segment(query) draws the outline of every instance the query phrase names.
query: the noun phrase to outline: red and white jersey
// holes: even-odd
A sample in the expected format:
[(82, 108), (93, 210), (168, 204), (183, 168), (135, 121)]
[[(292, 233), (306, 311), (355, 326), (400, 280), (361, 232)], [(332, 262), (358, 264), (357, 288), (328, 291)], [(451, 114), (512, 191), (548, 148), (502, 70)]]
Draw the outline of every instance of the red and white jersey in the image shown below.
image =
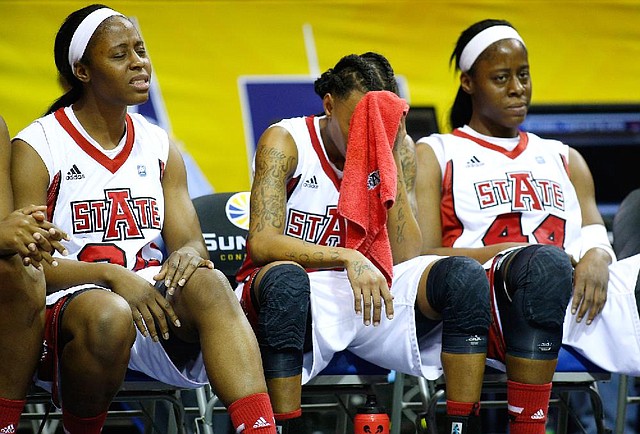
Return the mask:
[[(292, 178), (287, 185), (287, 194), (285, 234), (318, 245), (344, 247), (346, 222), (344, 218), (338, 215), (337, 208), (342, 174), (329, 160), (324, 149), (319, 128), (319, 117), (310, 116), (285, 119), (273, 125), (285, 128), (291, 135), (297, 147), (298, 163)], [(237, 276), (239, 281), (243, 281), (254, 268), (248, 255)], [(249, 244), (246, 250), (250, 250)]]
[(578, 258), (580, 251), (581, 212), (575, 190), (569, 178), (568, 167), (569, 147), (558, 141), (543, 139), (531, 133), (521, 133), (517, 139), (498, 139), (481, 136), (469, 127), (454, 130), (453, 134), (436, 134), (418, 140), (429, 144), (434, 150), (442, 170), (442, 197), (441, 208), (443, 247), (479, 247), (505, 242), (522, 242), (550, 244), (563, 248)]
[(137, 114), (127, 115), (125, 136), (115, 149), (105, 151), (82, 127), (69, 106), (35, 121), (19, 133), (16, 137), (28, 143), (39, 155), (46, 166), (49, 176), (47, 204), (49, 220), (69, 234), (71, 241), (64, 243), (69, 252), (68, 258), (91, 262), (108, 262), (120, 264), (132, 270), (137, 270), (162, 263), (161, 250), (152, 242), (160, 237), (164, 219), (164, 199), (161, 181), (168, 156), (169, 142), (166, 132)]

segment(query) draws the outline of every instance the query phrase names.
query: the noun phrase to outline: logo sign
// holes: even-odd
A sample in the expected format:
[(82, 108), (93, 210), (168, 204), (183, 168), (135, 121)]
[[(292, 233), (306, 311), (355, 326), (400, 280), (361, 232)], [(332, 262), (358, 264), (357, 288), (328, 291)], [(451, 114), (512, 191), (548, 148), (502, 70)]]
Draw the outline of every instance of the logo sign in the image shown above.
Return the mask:
[(245, 191), (246, 192), (240, 192), (235, 194), (229, 198), (226, 204), (225, 211), (227, 217), (229, 221), (239, 228), (248, 231), (249, 227), (249, 211), (250, 193)]

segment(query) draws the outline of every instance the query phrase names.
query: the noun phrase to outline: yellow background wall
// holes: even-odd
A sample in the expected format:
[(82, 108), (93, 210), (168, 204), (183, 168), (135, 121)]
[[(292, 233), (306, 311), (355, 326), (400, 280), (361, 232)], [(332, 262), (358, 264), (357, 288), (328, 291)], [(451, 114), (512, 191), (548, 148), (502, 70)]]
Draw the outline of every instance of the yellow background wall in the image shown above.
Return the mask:
[[(174, 133), (182, 141), (218, 192), (249, 188), (249, 176), (237, 80), (240, 75), (310, 74), (301, 28), (306, 23), (312, 25), (320, 70), (330, 68), (343, 54), (379, 51), (388, 57), (397, 73), (406, 76), (412, 105), (436, 105), (441, 120), (445, 118), (457, 87), (457, 79), (447, 62), (459, 33), (471, 23), (486, 18), (505, 18), (516, 26), (528, 45), (534, 86), (534, 103), (640, 102), (640, 1), (503, 0), (437, 1), (398, 0), (378, 1), (319, 0), (313, 1), (167, 1), (132, 0), (106, 2), (109, 6), (138, 20), (160, 84)], [(60, 95), (53, 58), (53, 43), (56, 31), (69, 13), (90, 3), (77, 1), (0, 1), (0, 110), (13, 134), (43, 113), (50, 103)]]

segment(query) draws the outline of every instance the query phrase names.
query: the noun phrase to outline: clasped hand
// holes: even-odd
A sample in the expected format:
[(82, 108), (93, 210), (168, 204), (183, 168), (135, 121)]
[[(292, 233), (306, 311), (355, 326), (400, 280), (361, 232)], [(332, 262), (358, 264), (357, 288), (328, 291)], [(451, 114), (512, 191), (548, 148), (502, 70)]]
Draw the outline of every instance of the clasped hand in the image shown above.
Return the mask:
[(53, 255), (57, 250), (61, 255), (65, 256), (69, 253), (60, 241), (69, 240), (69, 236), (46, 219), (46, 206), (38, 206), (32, 205), (12, 212), (5, 218), (0, 226), (0, 251), (11, 255), (16, 254), (22, 258), (22, 263), (26, 266), (32, 266), (38, 269), (42, 269), (42, 263), (45, 262), (53, 266), (58, 265)]

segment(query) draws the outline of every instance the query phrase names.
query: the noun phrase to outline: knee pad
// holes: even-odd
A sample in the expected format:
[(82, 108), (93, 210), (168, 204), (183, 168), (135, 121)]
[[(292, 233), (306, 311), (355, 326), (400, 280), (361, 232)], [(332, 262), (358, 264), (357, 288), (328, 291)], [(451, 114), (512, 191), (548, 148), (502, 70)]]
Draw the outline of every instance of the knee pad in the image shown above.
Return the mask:
[(458, 354), (483, 353), (487, 351), (487, 336), (490, 323), (490, 293), (488, 280), (485, 271), (477, 261), (466, 257), (450, 257), (439, 260), (432, 266), (427, 279), (427, 298), (431, 306), (442, 315), (443, 325), (442, 345), (444, 352)]
[(573, 270), (569, 257), (564, 251), (554, 246), (546, 245), (532, 245), (511, 253), (512, 259), (506, 258), (497, 274), (496, 285), (496, 298), (498, 303), (507, 353), (518, 357), (547, 360), (557, 358), (562, 339), (562, 328), (566, 309), (571, 295)]
[(303, 351), (309, 306), (310, 294), (310, 283), (306, 271), (299, 266), (291, 264), (277, 265), (268, 270), (262, 278), (260, 284), (259, 310), (257, 329), (257, 338), (261, 349), (265, 378), (277, 378), (293, 376), (301, 373), (302, 367)]

